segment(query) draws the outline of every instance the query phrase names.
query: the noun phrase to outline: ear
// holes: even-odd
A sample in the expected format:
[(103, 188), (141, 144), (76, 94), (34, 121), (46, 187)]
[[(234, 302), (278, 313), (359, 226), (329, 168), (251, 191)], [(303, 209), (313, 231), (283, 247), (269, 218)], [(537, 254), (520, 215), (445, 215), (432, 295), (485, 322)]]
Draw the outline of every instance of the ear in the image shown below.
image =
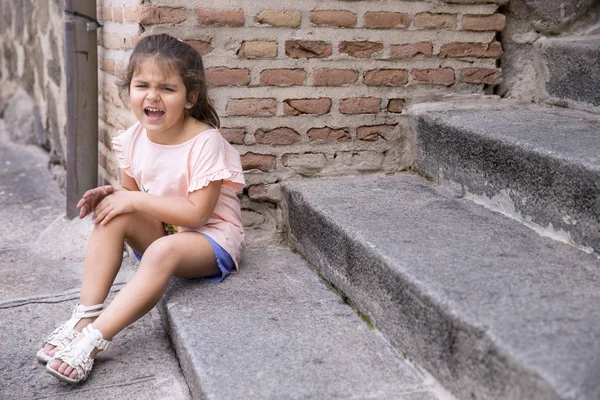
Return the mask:
[(191, 109), (196, 102), (198, 98), (198, 92), (190, 92), (187, 97), (188, 97), (185, 107), (188, 109)]

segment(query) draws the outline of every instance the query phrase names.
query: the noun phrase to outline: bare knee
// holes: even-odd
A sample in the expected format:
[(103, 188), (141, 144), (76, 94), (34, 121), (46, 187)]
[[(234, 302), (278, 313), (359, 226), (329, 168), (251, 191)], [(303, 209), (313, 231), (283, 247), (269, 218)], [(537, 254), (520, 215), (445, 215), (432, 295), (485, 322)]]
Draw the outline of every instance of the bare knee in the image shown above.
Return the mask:
[(154, 241), (146, 250), (143, 255), (142, 262), (140, 268), (156, 270), (157, 273), (165, 273), (172, 275), (175, 270), (177, 262), (177, 252), (174, 245), (168, 239), (168, 237), (163, 237)]

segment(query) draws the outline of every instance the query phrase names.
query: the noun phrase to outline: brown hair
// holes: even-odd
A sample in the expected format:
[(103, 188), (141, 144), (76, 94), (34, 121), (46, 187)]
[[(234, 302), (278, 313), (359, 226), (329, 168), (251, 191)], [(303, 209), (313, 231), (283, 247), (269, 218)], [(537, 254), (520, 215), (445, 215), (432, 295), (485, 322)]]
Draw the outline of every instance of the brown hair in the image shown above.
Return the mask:
[(143, 60), (149, 57), (164, 61), (179, 72), (186, 88), (188, 100), (192, 101), (191, 93), (198, 93), (195, 103), (188, 111), (189, 115), (216, 128), (220, 127), (220, 120), (215, 110), (209, 102), (202, 59), (200, 54), (188, 44), (166, 34), (145, 36), (135, 47), (130, 57), (128, 66), (124, 76), (117, 82), (122, 100), (128, 95), (133, 75)]

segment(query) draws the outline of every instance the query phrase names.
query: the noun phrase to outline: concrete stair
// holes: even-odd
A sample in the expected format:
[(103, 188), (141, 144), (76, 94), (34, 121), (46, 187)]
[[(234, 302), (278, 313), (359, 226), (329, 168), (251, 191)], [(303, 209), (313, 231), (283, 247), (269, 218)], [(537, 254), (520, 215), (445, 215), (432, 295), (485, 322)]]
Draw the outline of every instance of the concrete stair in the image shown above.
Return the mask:
[(438, 182), (459, 186), (466, 196), (521, 221), (525, 222), (554, 237), (600, 251), (600, 116), (556, 107), (522, 106), (518, 107), (482, 108), (476, 110), (444, 110), (416, 112), (413, 125), (421, 155), (418, 164), (418, 169)]
[(284, 189), (285, 209), (291, 243), (321, 274), (356, 304), (387, 337), (394, 346), (406, 352), (410, 358), (433, 374), (441, 384), (461, 399), (569, 399), (590, 400), (600, 398), (600, 263), (596, 255), (587, 254), (571, 246), (542, 237), (522, 224), (467, 200), (458, 193), (414, 175), (376, 176), (287, 182)]
[(171, 285), (161, 304), (161, 310), (193, 398), (212, 399), (395, 399), (439, 400), (452, 398), (428, 375), (403, 359), (388, 342), (310, 270), (303, 259), (282, 246), (271, 245), (264, 247), (248, 249), (240, 271), (219, 284), (178, 279)]
[(600, 101), (600, 62), (600, 35), (592, 36), (567, 37), (538, 40), (537, 45), (537, 50), (545, 67), (546, 75), (545, 88), (549, 95), (557, 99), (571, 100), (591, 106), (600, 107)]

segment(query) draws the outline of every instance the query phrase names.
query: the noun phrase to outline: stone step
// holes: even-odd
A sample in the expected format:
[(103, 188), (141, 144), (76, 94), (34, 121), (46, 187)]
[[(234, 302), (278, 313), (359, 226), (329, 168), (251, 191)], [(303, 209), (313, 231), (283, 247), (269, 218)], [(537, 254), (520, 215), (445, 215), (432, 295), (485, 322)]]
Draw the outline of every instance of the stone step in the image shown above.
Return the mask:
[(332, 291), (307, 267), (306, 262), (286, 248), (272, 245), (265, 247), (248, 249), (239, 271), (218, 284), (206, 281), (178, 280), (171, 285), (161, 303), (161, 310), (193, 397), (207, 399), (415, 399), (430, 400), (450, 398), (430, 377), (425, 376), (402, 359), (376, 330), (372, 330), (340, 297)]
[(440, 182), (449, 182), (462, 186), (465, 195), (526, 223), (532, 223), (546, 230), (546, 234), (562, 237), (565, 242), (576, 242), (600, 252), (600, 117), (593, 114), (553, 107), (520, 106), (493, 109), (463, 110), (415, 110), (413, 123), (421, 153), (418, 165), (420, 170)]
[(568, 245), (540, 236), (526, 226), (467, 200), (448, 189), (411, 175), (377, 177), (369, 176), (287, 182), (284, 187), (284, 208), (290, 242), (316, 269), (351, 300), (393, 344), (426, 369), (446, 388), (460, 399), (569, 399), (590, 400), (600, 398), (600, 263), (597, 258)]
[(600, 106), (600, 48), (600, 35), (598, 36), (591, 36), (545, 39), (539, 40), (536, 44), (545, 68), (546, 77), (545, 88), (549, 95), (558, 99), (571, 100), (595, 107)]

